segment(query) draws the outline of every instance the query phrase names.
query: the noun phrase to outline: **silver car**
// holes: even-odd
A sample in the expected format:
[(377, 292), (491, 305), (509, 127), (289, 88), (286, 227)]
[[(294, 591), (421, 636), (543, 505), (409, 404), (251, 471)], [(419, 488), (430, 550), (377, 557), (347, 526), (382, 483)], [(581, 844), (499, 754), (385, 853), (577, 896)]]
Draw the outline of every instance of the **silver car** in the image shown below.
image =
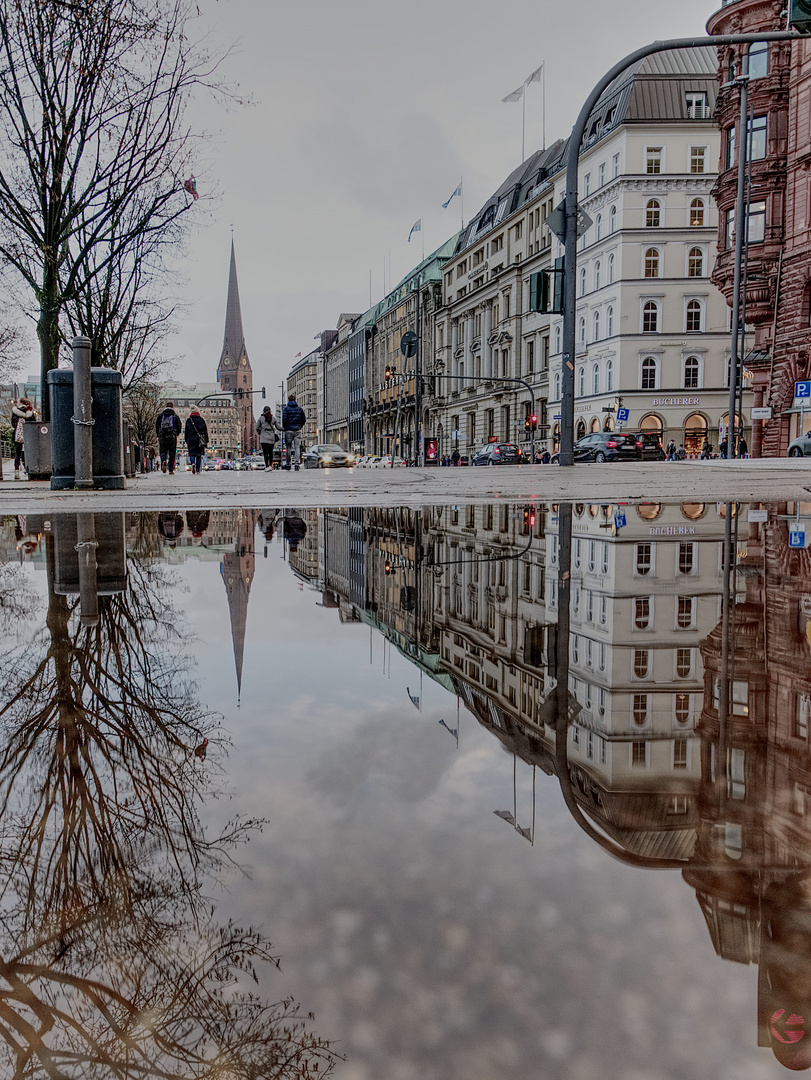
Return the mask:
[(811, 456), (811, 430), (805, 434), (800, 436), (792, 441), (789, 445), (787, 453), (788, 457), (796, 457)]
[(307, 468), (353, 467), (356, 461), (355, 456), (336, 444), (317, 444), (310, 447), (302, 457), (302, 465)]

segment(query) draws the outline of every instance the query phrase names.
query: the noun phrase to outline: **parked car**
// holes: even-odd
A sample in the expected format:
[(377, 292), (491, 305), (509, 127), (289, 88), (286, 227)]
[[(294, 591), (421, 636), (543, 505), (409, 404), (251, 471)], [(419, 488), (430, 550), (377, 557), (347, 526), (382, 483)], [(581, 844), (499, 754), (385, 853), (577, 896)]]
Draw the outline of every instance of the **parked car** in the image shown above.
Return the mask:
[[(574, 443), (574, 460), (577, 464), (581, 462), (634, 461), (642, 460), (642, 445), (638, 443), (635, 435), (612, 432), (590, 433)], [(552, 455), (552, 463), (559, 464), (559, 450)]]
[(795, 439), (788, 445), (787, 456), (794, 457), (811, 456), (811, 430)]
[[(380, 457), (373, 463), (371, 467), (378, 468), (392, 468), (392, 455), (386, 455), (381, 457)], [(403, 458), (399, 457), (394, 457), (394, 467), (405, 466), (405, 462)]]
[(643, 460), (666, 460), (666, 454), (662, 443), (660, 434), (655, 431), (644, 431), (635, 434), (635, 439), (641, 446)]
[(304, 468), (317, 468), (350, 467), (355, 465), (355, 456), (336, 444), (316, 444), (309, 447), (302, 457), (301, 462)]
[(491, 466), (509, 464), (520, 464), (522, 460), (522, 450), (514, 444), (508, 443), (488, 443), (477, 451), (472, 458), (472, 466)]

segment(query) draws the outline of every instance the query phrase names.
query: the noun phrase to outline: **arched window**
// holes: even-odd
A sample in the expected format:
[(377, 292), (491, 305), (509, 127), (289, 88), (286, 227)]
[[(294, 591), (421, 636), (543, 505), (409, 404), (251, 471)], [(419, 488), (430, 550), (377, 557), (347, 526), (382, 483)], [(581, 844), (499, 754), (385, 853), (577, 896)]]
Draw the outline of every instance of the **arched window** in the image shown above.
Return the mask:
[(585, 421), (581, 419), (577, 423), (575, 435), (576, 439), (579, 440), (586, 436), (586, 426)]
[(609, 432), (614, 430), (615, 424), (614, 420), (612, 415), (608, 414), (605, 419), (603, 425), (603, 432)]
[(684, 365), (684, 377), (683, 384), (685, 389), (699, 389), (700, 363), (697, 357), (691, 356), (686, 359)]
[(591, 433), (599, 433), (601, 429), (600, 420), (595, 417), (591, 422)]
[(599, 394), (600, 390), (600, 370), (598, 365), (594, 363), (592, 370), (592, 394), (595, 395)]
[(644, 278), (655, 278), (659, 277), (660, 261), (660, 254), (657, 248), (650, 248), (645, 251), (644, 260)]
[(700, 301), (695, 299), (688, 302), (686, 308), (685, 332), (700, 332), (702, 329), (702, 305)]
[(661, 219), (661, 206), (659, 200), (655, 199), (650, 199), (646, 204), (645, 226), (649, 228), (659, 228)]
[(553, 379), (553, 400), (558, 401), (561, 397), (561, 376), (559, 372), (555, 372)]
[(585, 316), (581, 316), (578, 321), (578, 340), (581, 345), (586, 345), (586, 321)]
[(606, 361), (605, 371), (606, 393), (610, 393), (614, 391), (613, 380), (613, 361), (610, 359)]
[(595, 263), (594, 272), (594, 286), (595, 290), (599, 290), (601, 287), (601, 261), (597, 260)]
[(603, 221), (602, 214), (597, 214), (595, 221), (596, 236), (596, 240), (600, 240), (602, 238), (603, 226)]
[(600, 313), (598, 309), (593, 312), (593, 341), (600, 341)]
[(692, 247), (688, 254), (688, 277), (695, 278), (700, 278), (704, 276), (704, 258), (702, 249), (697, 247)]
[(560, 353), (562, 348), (562, 331), (561, 326), (559, 323), (555, 328), (555, 333), (554, 337), (555, 341), (555, 354)]
[(559, 449), (561, 440), (561, 432), (559, 423), (555, 423), (553, 426), (552, 433), (553, 449)]
[(585, 397), (585, 367), (581, 366), (578, 370), (578, 386), (577, 393), (579, 397)]
[(609, 305), (606, 310), (606, 337), (612, 337), (614, 333), (614, 310), (613, 305)]
[(703, 227), (705, 219), (705, 205), (703, 200), (699, 198), (694, 198), (690, 204), (690, 227)]
[(581, 296), (585, 295), (587, 286), (587, 272), (584, 266), (580, 271), (580, 276), (579, 274), (580, 282), (579, 295)]
[(659, 309), (658, 304), (654, 301), (648, 301), (643, 304), (642, 319), (642, 333), (659, 333)]
[(639, 431), (654, 432), (659, 436), (659, 440), (661, 441), (663, 429), (663, 423), (660, 417), (656, 414), (650, 413), (643, 417), (639, 425)]
[(651, 357), (647, 357), (642, 361), (641, 374), (641, 390), (652, 390), (657, 388), (657, 362), (655, 358)]
[(613, 284), (615, 277), (615, 257), (613, 253), (608, 256), (607, 273), (608, 284)]
[(617, 209), (616, 205), (611, 205), (609, 212), (609, 231), (612, 235), (617, 230)]

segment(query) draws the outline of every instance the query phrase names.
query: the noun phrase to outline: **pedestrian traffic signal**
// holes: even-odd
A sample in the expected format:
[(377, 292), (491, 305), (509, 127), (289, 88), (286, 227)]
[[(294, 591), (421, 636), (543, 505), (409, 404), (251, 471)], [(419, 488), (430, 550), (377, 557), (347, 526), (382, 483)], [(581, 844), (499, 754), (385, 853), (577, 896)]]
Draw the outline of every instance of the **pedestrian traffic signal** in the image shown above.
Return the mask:
[(523, 512), (523, 522), (525, 534), (529, 534), (535, 527), (536, 516), (535, 505), (529, 505), (524, 507)]
[(524, 427), (527, 432), (536, 430), (538, 425), (538, 418), (536, 414), (528, 414), (525, 419)]
[(804, 34), (811, 34), (811, 0), (790, 0), (788, 20), (790, 26)]

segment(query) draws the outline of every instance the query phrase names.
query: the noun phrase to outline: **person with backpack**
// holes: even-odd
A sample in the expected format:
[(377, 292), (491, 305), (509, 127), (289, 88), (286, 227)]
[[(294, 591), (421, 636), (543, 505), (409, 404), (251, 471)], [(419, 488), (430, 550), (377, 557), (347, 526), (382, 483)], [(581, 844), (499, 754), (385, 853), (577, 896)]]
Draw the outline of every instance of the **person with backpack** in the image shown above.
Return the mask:
[(256, 428), (265, 462), (265, 471), (271, 471), (273, 460), (273, 452), (278, 436), (278, 426), (270, 406), (265, 406), (256, 424)]
[(283, 467), (289, 471), (292, 463), (298, 471), (299, 465), (301, 440), (300, 434), (306, 422), (306, 416), (303, 409), (297, 403), (295, 394), (290, 393), (282, 415), (282, 427), (284, 434), (284, 440), (287, 451), (287, 460)]
[(202, 468), (202, 460), (208, 441), (208, 434), (206, 422), (197, 409), (193, 407), (186, 421), (184, 433), (192, 473), (200, 473)]
[(686, 458), (686, 452), (683, 444), (680, 445), (675, 455), (675, 460), (680, 461), (684, 461)]
[(672, 439), (667, 443), (666, 456), (666, 461), (672, 461), (676, 459), (676, 450), (677, 448), (674, 440)]
[(701, 460), (706, 460), (711, 459), (712, 451), (712, 446), (706, 436), (703, 442), (700, 456)]
[(155, 429), (158, 436), (161, 470), (173, 474), (175, 469), (177, 440), (182, 430), (182, 424), (179, 416), (175, 413), (172, 402), (167, 402), (166, 406), (156, 419)]

